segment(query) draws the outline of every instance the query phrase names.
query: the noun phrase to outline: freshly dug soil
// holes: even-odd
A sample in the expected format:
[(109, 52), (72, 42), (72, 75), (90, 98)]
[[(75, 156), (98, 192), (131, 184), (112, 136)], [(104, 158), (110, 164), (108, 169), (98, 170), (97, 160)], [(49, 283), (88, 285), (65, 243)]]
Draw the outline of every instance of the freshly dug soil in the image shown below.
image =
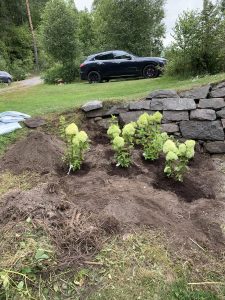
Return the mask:
[(68, 176), (66, 174), (66, 169), (60, 164), (63, 151), (63, 144), (60, 140), (40, 132), (31, 133), (27, 138), (14, 145), (5, 155), (0, 165), (2, 170), (8, 169), (18, 174), (26, 170), (34, 170), (40, 173), (49, 173), (38, 186), (29, 191), (23, 192), (18, 190), (12, 191), (0, 198), (0, 225), (26, 218), (30, 216), (33, 221), (43, 224), (63, 252), (67, 251), (74, 258), (93, 255), (99, 248), (106, 235), (129, 231), (135, 228), (144, 226), (159, 229), (167, 233), (174, 247), (180, 246), (195, 247), (194, 241), (202, 247), (218, 252), (225, 250), (225, 239), (221, 228), (224, 226), (225, 213), (224, 184), (224, 174), (215, 169), (212, 159), (208, 155), (198, 154), (190, 165), (190, 172), (186, 175), (183, 183), (176, 183), (163, 175), (163, 157), (155, 162), (147, 162), (143, 160), (140, 148), (134, 151), (134, 165), (128, 169), (121, 169), (116, 167), (113, 160), (113, 153), (104, 131), (89, 124), (86, 128), (92, 140), (92, 145), (86, 156), (86, 160), (81, 170)]
[(63, 156), (64, 148), (64, 143), (56, 138), (47, 134), (37, 131), (33, 131), (24, 139), (20, 141), (11, 147), (0, 162), (0, 171), (5, 170), (9, 170), (15, 174), (19, 174), (25, 171), (30, 171), (37, 172), (43, 174), (48, 173), (52, 173), (62, 166), (62, 161), (61, 157)]

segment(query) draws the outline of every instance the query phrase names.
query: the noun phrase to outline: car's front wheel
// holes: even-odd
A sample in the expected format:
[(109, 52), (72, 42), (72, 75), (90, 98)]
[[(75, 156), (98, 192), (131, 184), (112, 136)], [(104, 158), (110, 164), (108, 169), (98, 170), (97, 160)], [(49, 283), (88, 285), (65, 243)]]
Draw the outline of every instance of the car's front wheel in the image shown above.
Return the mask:
[(157, 68), (157, 66), (153, 65), (147, 65), (143, 70), (143, 77), (146, 78), (155, 78), (159, 76), (159, 72)]
[(95, 83), (100, 83), (102, 80), (101, 74), (97, 71), (91, 71), (88, 75), (88, 80), (90, 84)]
[(12, 81), (9, 77), (7, 80), (8, 85), (9, 85), (13, 82)]

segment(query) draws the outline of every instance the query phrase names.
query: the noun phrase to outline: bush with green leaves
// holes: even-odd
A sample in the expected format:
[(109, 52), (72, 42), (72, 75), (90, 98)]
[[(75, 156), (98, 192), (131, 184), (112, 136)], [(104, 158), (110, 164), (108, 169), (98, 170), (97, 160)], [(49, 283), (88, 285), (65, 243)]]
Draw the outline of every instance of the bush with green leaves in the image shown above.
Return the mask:
[(163, 147), (164, 142), (168, 139), (168, 135), (165, 133), (161, 133), (161, 126), (160, 126), (162, 118), (162, 114), (159, 112), (157, 112), (152, 115), (150, 115), (147, 113), (142, 114), (137, 121), (137, 129), (136, 140), (137, 144), (140, 144), (143, 148), (143, 155), (146, 160), (154, 160), (158, 159)]
[(69, 64), (64, 64), (66, 65), (58, 64), (54, 65), (54, 66), (46, 71), (43, 76), (45, 83), (52, 84), (56, 83), (60, 80), (61, 80), (66, 83), (70, 83), (74, 81), (79, 75), (79, 71), (78, 64), (72, 62)]
[(189, 169), (188, 166), (188, 162), (194, 157), (195, 153), (195, 144), (196, 144), (194, 140), (188, 140), (184, 143), (175, 142), (170, 139), (169, 139), (164, 143), (163, 147), (163, 151), (166, 156), (166, 163), (165, 167), (164, 172), (167, 176), (172, 178), (178, 181), (182, 182), (185, 172)]
[(130, 166), (132, 162), (132, 152), (134, 144), (134, 140), (136, 129), (136, 124), (133, 122), (128, 124), (124, 126), (122, 130), (119, 127), (118, 123), (113, 122), (109, 128), (107, 132), (107, 133), (111, 140), (113, 149), (115, 151), (115, 155), (116, 165), (121, 167), (126, 168)]
[(85, 131), (79, 131), (77, 125), (74, 123), (72, 123), (66, 127), (65, 131), (65, 135), (67, 144), (67, 148), (64, 160), (69, 166), (69, 171), (68, 173), (69, 175), (71, 170), (75, 171), (80, 169), (82, 164), (84, 160), (84, 156), (85, 152), (89, 149), (89, 140), (87, 135)]

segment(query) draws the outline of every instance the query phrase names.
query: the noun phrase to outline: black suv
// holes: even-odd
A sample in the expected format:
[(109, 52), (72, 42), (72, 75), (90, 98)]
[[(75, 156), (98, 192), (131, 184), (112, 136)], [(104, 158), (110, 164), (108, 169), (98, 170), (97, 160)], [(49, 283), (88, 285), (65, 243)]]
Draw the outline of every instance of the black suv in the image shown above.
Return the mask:
[(132, 54), (128, 53), (124, 51), (117, 51), (109, 51), (96, 54), (89, 56), (80, 66), (80, 74), (82, 80), (87, 80), (91, 83), (98, 83), (104, 81), (102, 80), (108, 81), (113, 78), (128, 77), (136, 77), (153, 78), (158, 77), (161, 73), (166, 62), (166, 59), (158, 57), (138, 57)]

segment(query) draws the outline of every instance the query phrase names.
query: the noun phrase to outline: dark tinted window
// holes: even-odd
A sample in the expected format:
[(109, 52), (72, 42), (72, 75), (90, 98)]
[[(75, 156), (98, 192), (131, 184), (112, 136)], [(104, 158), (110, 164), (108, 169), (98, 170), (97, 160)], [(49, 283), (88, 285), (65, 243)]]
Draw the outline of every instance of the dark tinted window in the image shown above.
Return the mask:
[(95, 60), (110, 60), (114, 59), (113, 53), (109, 53), (107, 54), (99, 55), (95, 57)]
[(129, 53), (122, 51), (115, 51), (114, 54), (114, 58), (117, 59), (129, 59), (127, 60), (132, 59), (132, 57)]

